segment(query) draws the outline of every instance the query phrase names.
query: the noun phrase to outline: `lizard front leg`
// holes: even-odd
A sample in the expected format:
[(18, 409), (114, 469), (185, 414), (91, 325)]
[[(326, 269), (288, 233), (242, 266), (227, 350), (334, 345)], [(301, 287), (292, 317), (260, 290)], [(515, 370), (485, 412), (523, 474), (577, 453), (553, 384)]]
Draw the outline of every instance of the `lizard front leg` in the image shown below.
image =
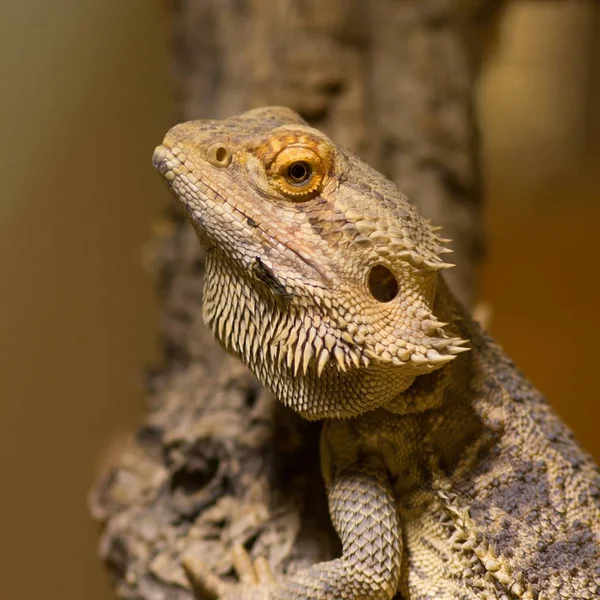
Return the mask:
[(339, 559), (317, 564), (290, 577), (274, 581), (269, 573), (264, 576), (248, 575), (252, 567), (246, 565), (242, 570), (242, 583), (235, 585), (220, 584), (215, 577), (201, 568), (192, 575), (203, 592), (221, 600), (390, 600), (396, 592), (399, 578), (402, 548), (399, 519), (396, 504), (387, 471), (377, 459), (371, 457), (348, 464), (333, 461), (332, 468), (327, 472), (329, 508), (334, 526), (342, 542), (343, 553)]
[(301, 593), (289, 597), (295, 599), (306, 598), (328, 600), (340, 599), (357, 600), (361, 599), (387, 600), (393, 597), (398, 587), (402, 549), (399, 519), (395, 500), (387, 471), (379, 461), (371, 459), (345, 466), (338, 472), (333, 472), (328, 486), (329, 508), (334, 526), (342, 541), (343, 551), (342, 557), (331, 562), (319, 564), (311, 568), (303, 575), (304, 585), (307, 594)]

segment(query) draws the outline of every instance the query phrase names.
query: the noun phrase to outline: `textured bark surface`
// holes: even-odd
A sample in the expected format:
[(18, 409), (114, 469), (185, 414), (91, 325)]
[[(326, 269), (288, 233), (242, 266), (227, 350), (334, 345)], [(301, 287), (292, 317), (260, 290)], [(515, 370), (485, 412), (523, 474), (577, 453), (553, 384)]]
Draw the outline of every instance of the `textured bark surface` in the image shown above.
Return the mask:
[[(228, 116), (255, 106), (278, 104), (289, 106), (392, 178), (454, 241), (456, 267), (449, 281), (464, 301), (471, 303), (475, 295), (475, 270), (481, 255), (480, 203), (477, 161), (477, 135), (472, 110), (474, 86), (484, 32), (500, 2), (492, 0), (375, 0), (316, 0), (268, 2), (261, 0), (181, 0), (174, 4), (174, 62), (178, 91), (177, 120)], [(181, 556), (194, 555), (206, 561), (218, 574), (231, 575), (230, 544), (241, 541), (256, 555), (265, 554), (277, 572), (289, 572), (336, 554), (340, 547), (329, 523), (318, 458), (318, 425), (308, 424), (277, 404), (238, 362), (219, 349), (201, 322), (203, 259), (196, 237), (179, 214), (171, 213), (164, 237), (154, 243), (149, 259), (156, 272), (164, 304), (162, 325), (164, 368), (148, 377), (149, 411), (146, 421), (116, 467), (97, 484), (90, 498), (93, 516), (104, 524), (100, 553), (113, 575), (116, 593), (123, 598), (190, 600), (193, 596), (180, 564)]]

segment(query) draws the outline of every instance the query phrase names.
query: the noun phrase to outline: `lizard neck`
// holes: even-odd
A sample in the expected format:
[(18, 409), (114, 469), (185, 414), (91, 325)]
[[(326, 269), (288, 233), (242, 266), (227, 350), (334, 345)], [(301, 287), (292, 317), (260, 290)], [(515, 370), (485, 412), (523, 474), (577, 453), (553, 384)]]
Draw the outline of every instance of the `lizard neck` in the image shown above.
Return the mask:
[[(439, 407), (452, 399), (463, 395), (467, 398), (470, 384), (475, 366), (473, 353), (467, 352), (456, 357), (451, 363), (431, 373), (417, 376), (411, 386), (396, 396), (384, 407), (387, 411), (397, 414), (408, 414), (421, 412)], [(468, 312), (452, 294), (444, 280), (440, 277), (438, 283), (434, 305), (435, 312), (443, 322), (449, 322), (448, 331), (451, 335), (469, 340), (474, 336), (474, 330), (477, 326)]]
[(290, 306), (290, 300), (264, 290), (258, 290), (256, 285), (243, 270), (236, 267), (216, 250), (207, 253), (203, 311), (203, 318), (225, 349), (242, 360), (265, 386), (285, 405), (290, 407), (306, 419), (315, 420), (330, 418), (351, 418), (385, 405), (410, 386), (414, 379), (414, 373), (407, 373), (398, 367), (383, 365), (343, 370), (333, 361), (329, 361), (318, 375), (314, 360), (299, 368), (294, 358), (311, 334), (306, 325), (311, 319), (310, 309), (298, 304)]

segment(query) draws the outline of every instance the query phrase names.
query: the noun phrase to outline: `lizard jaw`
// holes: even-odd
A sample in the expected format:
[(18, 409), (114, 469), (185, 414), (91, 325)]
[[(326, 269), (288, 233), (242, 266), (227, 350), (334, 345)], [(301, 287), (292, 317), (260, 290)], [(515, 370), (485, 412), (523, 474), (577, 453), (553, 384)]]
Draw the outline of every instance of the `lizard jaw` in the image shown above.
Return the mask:
[[(463, 352), (462, 341), (443, 331), (444, 324), (432, 314), (435, 271), (448, 266), (436, 257), (440, 240), (406, 210), (406, 232), (399, 224), (398, 215), (386, 213), (386, 202), (366, 213), (359, 210), (358, 201), (344, 189), (341, 180), (323, 189), (320, 200), (304, 207), (301, 202), (283, 200), (268, 186), (267, 169), (255, 151), (217, 131), (203, 132), (204, 123), (177, 126), (155, 150), (152, 162), (187, 212), (204, 246), (216, 250), (208, 256), (203, 317), (226, 348), (241, 358), (265, 383), (283, 385), (273, 392), (292, 407), (303, 406), (307, 386), (336, 386), (345, 406), (336, 416), (356, 414), (365, 409), (355, 394), (364, 381), (372, 380), (368, 388), (377, 406), (399, 392), (415, 377), (439, 369)], [(383, 302), (363, 280), (374, 264), (388, 265), (401, 284), (402, 295)], [(425, 236), (428, 243), (417, 251), (414, 239)], [(376, 386), (387, 380), (394, 383), (375, 393)], [(222, 150), (227, 162), (218, 162), (217, 150)], [(241, 293), (240, 281), (247, 281), (244, 289), (253, 293)], [(223, 294), (223, 290), (239, 290), (240, 294)], [(267, 362), (273, 371), (261, 373)], [(346, 259), (356, 253), (357, 261)], [(268, 348), (267, 356), (260, 348)], [(343, 271), (350, 264), (351, 272)]]

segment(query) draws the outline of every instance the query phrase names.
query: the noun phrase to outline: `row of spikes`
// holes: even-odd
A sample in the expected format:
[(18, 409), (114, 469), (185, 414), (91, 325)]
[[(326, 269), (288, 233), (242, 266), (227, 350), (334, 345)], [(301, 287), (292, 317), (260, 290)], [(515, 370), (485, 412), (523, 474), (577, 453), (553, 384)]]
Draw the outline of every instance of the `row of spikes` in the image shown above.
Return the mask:
[[(356, 331), (342, 331), (340, 338), (332, 334), (328, 327), (321, 321), (318, 326), (313, 326), (311, 321), (292, 308), (290, 312), (278, 310), (273, 306), (269, 308), (240, 289), (241, 303), (245, 305), (247, 318), (244, 324), (234, 328), (235, 320), (230, 318), (229, 310), (232, 306), (232, 302), (213, 301), (210, 307), (206, 305), (209, 320), (213, 321), (218, 335), (227, 348), (246, 355), (249, 361), (256, 356), (264, 342), (268, 342), (270, 357), (273, 362), (284, 362), (296, 375), (301, 371), (306, 376), (311, 361), (315, 360), (317, 375), (321, 376), (326, 365), (332, 360), (341, 372), (353, 367), (368, 367), (371, 360), (400, 366), (408, 364), (425, 369), (435, 369), (454, 359), (456, 355), (469, 350), (463, 346), (468, 342), (459, 338), (440, 338), (435, 340), (425, 354), (409, 349), (398, 349), (394, 357), (382, 347), (371, 349), (364, 347), (364, 340)], [(432, 317), (423, 320), (424, 330), (432, 333), (447, 325)], [(257, 328), (261, 323), (266, 327), (261, 331)], [(352, 330), (351, 323), (347, 328)]]
[(478, 529), (469, 514), (468, 510), (460, 510), (457, 502), (458, 496), (447, 488), (437, 490), (438, 497), (442, 500), (444, 508), (454, 526), (454, 530), (449, 541), (457, 554), (466, 553), (463, 563), (466, 569), (474, 575), (480, 574), (488, 578), (493, 578), (511, 591), (514, 595), (523, 600), (531, 600), (535, 598), (532, 586), (525, 583), (523, 571), (516, 571), (503, 555), (499, 555), (485, 537), (477, 533)]
[[(380, 353), (355, 342), (357, 338), (347, 331), (342, 331), (340, 339), (331, 333), (322, 322), (319, 327), (307, 326), (306, 322), (299, 314), (284, 315), (281, 323), (276, 324), (270, 346), (270, 356), (273, 361), (284, 362), (296, 375), (301, 371), (306, 376), (312, 359), (316, 360), (317, 373), (319, 377), (330, 360), (334, 361), (340, 371), (344, 372), (350, 367), (368, 367), (372, 360), (399, 366), (411, 364), (417, 367), (435, 369), (452, 360), (460, 353), (468, 351), (464, 346), (468, 342), (459, 338), (443, 338), (435, 341), (435, 348), (431, 348), (424, 354), (406, 349), (400, 349), (394, 357), (384, 350)], [(439, 354), (441, 349), (446, 354)]]
[(430, 219), (423, 219), (433, 238), (434, 246), (427, 257), (418, 251), (418, 245), (413, 241), (406, 238), (402, 229), (393, 226), (385, 231), (378, 230), (378, 220), (376, 215), (367, 215), (349, 208), (344, 212), (335, 212), (329, 216), (330, 222), (334, 223), (339, 222), (339, 228), (328, 229), (324, 228), (322, 232), (323, 236), (335, 235), (342, 231), (352, 236), (354, 243), (366, 247), (376, 244), (383, 245), (395, 256), (404, 258), (417, 268), (424, 268), (434, 271), (438, 271), (453, 268), (454, 264), (443, 261), (440, 257), (444, 254), (453, 253), (453, 249), (444, 246), (452, 241), (448, 238), (443, 238), (437, 235), (443, 227), (431, 225)]

